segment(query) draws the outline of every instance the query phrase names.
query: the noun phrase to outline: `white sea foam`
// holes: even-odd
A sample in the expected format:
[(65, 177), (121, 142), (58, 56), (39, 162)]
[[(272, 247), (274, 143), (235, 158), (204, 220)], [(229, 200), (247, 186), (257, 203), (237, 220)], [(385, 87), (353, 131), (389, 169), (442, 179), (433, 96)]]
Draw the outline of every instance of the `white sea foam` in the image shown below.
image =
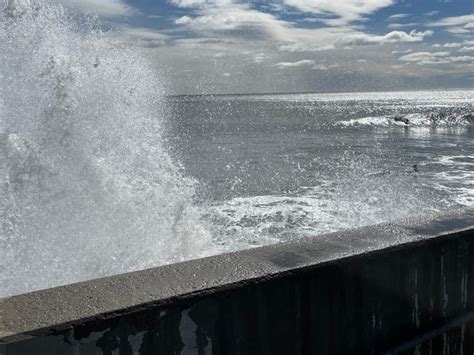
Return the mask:
[(472, 113), (448, 114), (433, 112), (427, 113), (414, 113), (401, 115), (364, 117), (352, 119), (345, 121), (339, 121), (337, 124), (341, 126), (351, 127), (364, 126), (376, 126), (380, 127), (399, 126), (434, 126), (441, 127), (464, 126), (469, 126), (474, 124), (474, 117)]
[(437, 204), (429, 189), (425, 189), (423, 177), (409, 171), (394, 172), (374, 170), (368, 161), (353, 158), (354, 162), (342, 162), (348, 168), (334, 181), (323, 181), (319, 186), (301, 187), (296, 193), (248, 197), (239, 197), (210, 206), (208, 218), (217, 231), (215, 234), (218, 242), (229, 250), (234, 250), (295, 239), (304, 236), (314, 236), (325, 233), (391, 221), (417, 215), (427, 215), (440, 212), (446, 206), (446, 202)]
[(0, 297), (16, 293), (127, 271), (204, 255), (210, 251), (208, 229), (200, 219), (200, 210), (193, 205), (194, 181), (182, 176), (179, 165), (172, 161), (162, 144), (160, 79), (137, 49), (127, 49), (110, 33), (103, 33), (90, 19), (78, 23), (59, 6), (47, 1), (23, 0), (8, 1), (0, 0), (0, 214)]
[(351, 119), (347, 121), (339, 121), (337, 125), (344, 126), (377, 126), (386, 127), (392, 125), (399, 125), (401, 126), (406, 125), (402, 122), (396, 122), (385, 116), (375, 116), (373, 117), (364, 117), (355, 119)]
[(451, 156), (442, 156), (433, 162), (435, 164), (439, 164), (445, 166), (447, 170), (443, 169), (443, 171), (433, 173), (433, 180), (436, 186), (441, 190), (447, 191), (459, 204), (469, 207), (474, 207), (474, 155), (455, 155)]

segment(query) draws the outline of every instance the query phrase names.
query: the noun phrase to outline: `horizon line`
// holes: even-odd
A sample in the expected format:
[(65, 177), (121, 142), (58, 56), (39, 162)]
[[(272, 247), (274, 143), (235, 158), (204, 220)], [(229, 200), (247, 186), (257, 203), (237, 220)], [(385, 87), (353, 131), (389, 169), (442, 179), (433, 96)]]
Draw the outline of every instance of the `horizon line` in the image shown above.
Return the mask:
[(350, 91), (345, 90), (337, 91), (339, 90), (316, 91), (298, 91), (276, 92), (260, 92), (238, 93), (216, 93), (174, 94), (166, 94), (163, 96), (172, 98), (175, 97), (180, 97), (199, 96), (204, 97), (227, 96), (257, 96), (280, 95), (293, 95), (316, 94), (327, 94), (346, 93), (350, 94), (355, 93), (394, 92), (392, 93), (399, 92), (434, 91), (470, 91), (474, 90), (474, 87), (458, 87), (456, 88), (442, 88), (420, 89), (409, 89), (387, 90), (372, 90)]

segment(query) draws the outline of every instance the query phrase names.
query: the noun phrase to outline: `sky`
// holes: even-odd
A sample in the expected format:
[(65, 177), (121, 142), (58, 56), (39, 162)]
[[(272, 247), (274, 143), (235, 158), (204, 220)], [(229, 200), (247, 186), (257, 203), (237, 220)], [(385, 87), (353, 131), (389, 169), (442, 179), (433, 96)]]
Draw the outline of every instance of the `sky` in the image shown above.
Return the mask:
[(356, 91), (461, 88), (474, 88), (474, 0), (276, 0), (272, 1), (200, 0), (55, 0), (77, 11), (98, 15), (103, 23), (115, 27), (130, 46), (143, 47), (153, 64), (162, 75), (167, 91), (172, 94), (203, 94), (293, 92)]

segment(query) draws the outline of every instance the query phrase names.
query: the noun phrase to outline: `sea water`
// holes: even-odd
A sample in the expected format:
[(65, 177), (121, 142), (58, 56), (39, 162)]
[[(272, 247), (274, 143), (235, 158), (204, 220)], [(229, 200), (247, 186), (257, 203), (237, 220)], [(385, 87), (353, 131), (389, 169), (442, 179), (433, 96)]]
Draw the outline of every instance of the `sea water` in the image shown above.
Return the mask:
[[(167, 96), (162, 77), (144, 51), (127, 46), (117, 31), (103, 32), (95, 19), (73, 15), (48, 1), (24, 0), (0, 0), (0, 242), (0, 297), (214, 254), (260, 246), (343, 229), (474, 206), (474, 91), (443, 91), (366, 93), (233, 95), (223, 96)], [(408, 124), (394, 118), (408, 119)]]
[[(185, 166), (187, 174), (200, 181), (200, 193), (205, 201), (206, 219), (210, 221), (214, 231), (214, 241), (230, 250), (271, 243), (414, 216), (427, 215), (460, 208), (474, 208), (474, 91), (464, 90), (439, 91), (305, 94), (202, 96), (182, 96), (167, 99), (173, 113), (168, 131), (174, 138), (174, 154)], [(393, 118), (408, 118), (408, 124)]]

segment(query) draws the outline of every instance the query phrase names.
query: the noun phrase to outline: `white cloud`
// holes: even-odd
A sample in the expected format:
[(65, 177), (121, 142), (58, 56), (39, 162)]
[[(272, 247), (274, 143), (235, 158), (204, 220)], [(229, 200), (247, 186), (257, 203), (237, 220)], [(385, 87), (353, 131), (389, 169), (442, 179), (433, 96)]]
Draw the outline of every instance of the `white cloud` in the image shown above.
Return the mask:
[(409, 33), (402, 31), (393, 31), (382, 36), (363, 34), (363, 33), (351, 36), (343, 40), (345, 44), (366, 45), (372, 45), (389, 43), (404, 42), (421, 42), (424, 38), (433, 34), (433, 31), (429, 30), (422, 32), (418, 32), (414, 30)]
[(439, 14), (439, 11), (434, 10), (434, 11), (427, 12), (422, 15), (429, 17)]
[[(308, 50), (317, 50), (334, 48), (335, 41), (342, 35), (355, 32), (350, 29), (331, 28), (323, 29), (306, 29), (294, 27), (293, 24), (279, 19), (271, 14), (261, 12), (251, 8), (248, 4), (239, 4), (231, 2), (224, 2), (226, 3), (213, 4), (195, 9), (195, 13), (193, 17), (185, 16), (178, 18), (174, 23), (185, 26), (189, 29), (207, 34), (211, 32), (234, 31), (241, 31), (237, 33), (244, 36), (251, 34), (252, 38), (265, 36), (269, 41), (275, 41), (279, 43), (280, 49), (289, 51)], [(252, 31), (242, 31), (245, 29)]]
[(228, 4), (232, 2), (232, 0), (169, 0), (169, 3), (180, 8), (200, 8), (208, 6), (215, 6), (224, 5)]
[(212, 5), (198, 9), (197, 16), (193, 17), (185, 16), (179, 18), (174, 22), (179, 25), (185, 25), (191, 29), (199, 31), (214, 31), (235, 30), (247, 26), (259, 28), (268, 32), (278, 31), (285, 26), (285, 22), (278, 19), (270, 14), (257, 11), (244, 4), (235, 4), (230, 1), (223, 1)]
[(334, 64), (326, 65), (328, 64), (315, 63), (315, 61), (306, 59), (307, 60), (302, 60), (294, 62), (281, 62), (274, 65), (278, 67), (278, 68), (283, 69), (288, 68), (309, 67), (313, 70), (320, 70), (325, 71), (339, 67), (339, 64)]
[(280, 62), (274, 65), (282, 69), (285, 68), (299, 67), (306, 66), (314, 66), (315, 64), (316, 63), (312, 60), (299, 60), (301, 61), (291, 62)]
[(457, 48), (462, 46), (462, 43), (456, 42), (452, 42), (454, 43), (447, 43), (443, 44), (443, 46), (441, 47), (448, 48)]
[(175, 22), (176, 24), (181, 25), (187, 25), (192, 23), (192, 18), (188, 16), (183, 16), (181, 17), (176, 19)]
[(352, 46), (375, 45), (382, 45), (388, 43), (406, 43), (421, 42), (424, 38), (433, 34), (432, 31), (417, 32), (413, 30), (409, 33), (402, 31), (393, 31), (383, 35), (372, 35), (349, 28), (337, 27), (314, 29), (313, 30), (292, 28), (288, 29), (287, 37), (287, 41), (292, 43), (287, 43), (280, 46), (281, 50), (293, 52), (304, 51), (324, 51), (336, 49), (346, 49)]
[(399, 59), (403, 61), (417, 61), (424, 60), (428, 58), (433, 58), (446, 57), (450, 55), (450, 52), (417, 52), (409, 54), (408, 54), (401, 57)]
[(298, 28), (269, 14), (250, 9), (247, 5), (233, 5), (221, 7), (211, 7), (203, 11), (199, 11), (199, 15), (193, 18), (186, 16), (177, 19), (176, 23), (197, 31), (225, 31), (242, 29), (246, 27), (252, 29), (254, 35), (265, 34), (272, 40), (280, 43), (279, 48), (284, 51), (296, 52), (301, 51), (324, 51), (356, 45), (373, 45), (391, 43), (421, 42), (425, 37), (433, 35), (433, 31), (418, 32), (414, 30), (408, 33), (403, 31), (393, 31), (383, 35), (373, 35), (362, 32), (350, 27), (331, 27), (312, 29)]
[[(253, 8), (251, 3), (244, 3), (233, 0), (170, 0), (171, 3), (181, 7), (192, 7), (194, 11), (175, 20), (176, 24), (184, 26), (189, 30), (200, 32), (206, 36), (218, 31), (220, 36), (225, 31), (227, 38), (234, 36), (247, 39), (260, 39), (277, 46), (282, 51), (296, 52), (311, 51), (325, 51), (337, 49), (344, 49), (349, 46), (366, 45), (375, 45), (389, 43), (421, 42), (424, 38), (433, 34), (431, 30), (420, 32), (414, 30), (410, 32), (398, 31), (393, 31), (383, 35), (374, 35), (366, 33), (356, 26), (334, 26), (319, 28), (305, 28), (297, 27), (294, 23), (283, 20), (272, 14), (259, 11)], [(343, 23), (358, 19), (362, 19), (362, 15), (370, 13), (393, 3), (393, 0), (348, 0), (343, 2), (328, 0), (284, 0), (285, 5), (296, 7), (298, 10), (318, 14), (334, 25), (333, 21)], [(335, 19), (327, 19), (328, 14), (339, 17)]]
[(465, 40), (461, 42), (453, 42), (441, 44), (437, 43), (438, 44), (433, 44), (432, 47), (437, 48), (442, 48), (440, 47), (447, 48), (459, 48), (465, 46), (470, 46), (474, 45), (474, 41), (469, 40)]
[(408, 54), (399, 58), (402, 61), (414, 63), (420, 65), (438, 64), (459, 63), (468, 63), (474, 61), (474, 56), (451, 56), (449, 52), (417, 52), (415, 53)]
[(451, 57), (449, 58), (451, 62), (467, 62), (474, 63), (474, 56), (458, 56), (456, 57)]
[(410, 16), (409, 14), (401, 13), (399, 14), (395, 14), (388, 17), (387, 20), (391, 21), (392, 20), (399, 20), (397, 19), (405, 18)]
[[(387, 7), (393, 4), (395, 0), (282, 0), (287, 5), (293, 7), (301, 11), (314, 14), (318, 16), (323, 16), (322, 21), (327, 24), (333, 26), (337, 26), (346, 25), (354, 21), (362, 20), (364, 16), (373, 13), (382, 8)], [(335, 19), (324, 19), (328, 15), (332, 15), (338, 17)]]
[(474, 50), (474, 46), (470, 46), (472, 47), (463, 47), (458, 50), (458, 52), (463, 52), (461, 53), (468, 52), (473, 52)]
[(294, 52), (315, 51), (324, 51), (333, 50), (337, 47), (333, 44), (324, 44), (317, 40), (313, 42), (304, 39), (299, 40), (292, 43), (284, 44), (279, 47), (280, 50), (290, 52)]
[(469, 30), (465, 29), (462, 27), (451, 27), (445, 30), (447, 31), (454, 34), (465, 34), (470, 32)]
[(467, 15), (451, 17), (448, 17), (435, 21), (432, 22), (428, 25), (433, 26), (442, 26), (446, 27), (453, 26), (457, 26), (464, 25), (469, 23), (474, 22), (474, 14), (469, 14)]
[(137, 10), (130, 6), (126, 4), (126, 2), (122, 0), (99, 0), (101, 1), (93, 0), (55, 0), (60, 3), (66, 7), (72, 8), (80, 12), (95, 14), (106, 17), (125, 16), (132, 15), (138, 12)]
[(410, 49), (406, 49), (408, 50), (395, 50), (390, 53), (394, 54), (401, 54), (410, 53), (414, 50)]
[(428, 23), (428, 26), (437, 27), (446, 27), (446, 31), (453, 34), (458, 35), (468, 34), (472, 29), (472, 25), (474, 22), (474, 14), (467, 14), (467, 15), (448, 17)]

